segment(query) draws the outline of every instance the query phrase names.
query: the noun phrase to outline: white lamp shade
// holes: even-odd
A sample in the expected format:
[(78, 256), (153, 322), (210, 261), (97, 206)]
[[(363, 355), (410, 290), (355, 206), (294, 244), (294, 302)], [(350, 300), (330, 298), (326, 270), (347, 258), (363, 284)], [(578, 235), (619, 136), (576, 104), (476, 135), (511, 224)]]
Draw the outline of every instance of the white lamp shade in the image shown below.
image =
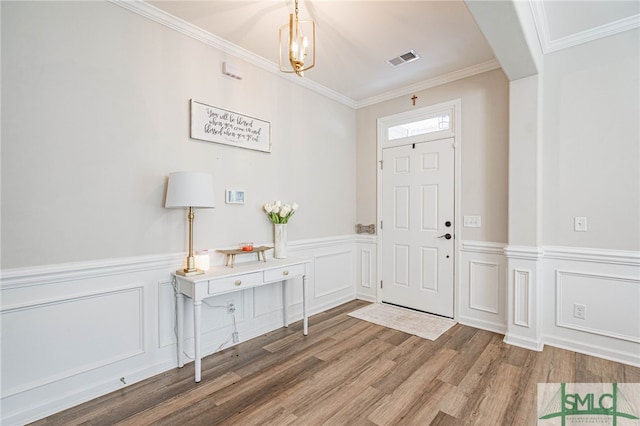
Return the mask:
[(169, 175), (165, 204), (165, 208), (182, 208), (186, 207), (205, 208), (215, 208), (214, 201), (213, 178), (210, 174), (197, 172), (174, 172)]

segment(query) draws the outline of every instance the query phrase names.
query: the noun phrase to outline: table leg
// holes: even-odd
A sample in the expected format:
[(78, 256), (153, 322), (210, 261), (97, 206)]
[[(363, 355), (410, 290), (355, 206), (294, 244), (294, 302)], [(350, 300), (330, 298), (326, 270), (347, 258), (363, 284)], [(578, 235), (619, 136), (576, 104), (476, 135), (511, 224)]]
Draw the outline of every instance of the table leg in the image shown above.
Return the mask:
[(288, 327), (289, 323), (288, 318), (288, 299), (289, 301), (288, 292), (288, 280), (283, 280), (282, 283), (282, 292), (283, 300), (282, 298), (283, 308), (283, 313), (284, 327)]
[(303, 278), (303, 289), (302, 287), (303, 293), (303, 334), (306, 336), (308, 333), (308, 322), (307, 299), (307, 279), (308, 281), (307, 275), (304, 275)]
[(194, 354), (195, 382), (201, 382), (201, 355), (200, 351), (201, 323), (201, 319), (202, 301), (194, 301), (193, 305), (194, 325)]
[(178, 291), (176, 294), (176, 317), (177, 339), (177, 357), (178, 367), (181, 368), (184, 366), (183, 352), (184, 332), (184, 315), (184, 295)]

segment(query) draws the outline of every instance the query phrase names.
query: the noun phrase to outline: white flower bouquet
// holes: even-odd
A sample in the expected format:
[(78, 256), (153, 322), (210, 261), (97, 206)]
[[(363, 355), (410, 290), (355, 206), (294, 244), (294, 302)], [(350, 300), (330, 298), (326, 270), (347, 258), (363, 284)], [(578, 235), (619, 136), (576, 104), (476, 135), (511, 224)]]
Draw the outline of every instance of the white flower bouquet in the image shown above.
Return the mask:
[(294, 203), (290, 204), (282, 204), (280, 200), (276, 200), (274, 204), (266, 203), (263, 207), (269, 218), (273, 224), (284, 224), (288, 223), (289, 218), (293, 215), (298, 208), (298, 204)]

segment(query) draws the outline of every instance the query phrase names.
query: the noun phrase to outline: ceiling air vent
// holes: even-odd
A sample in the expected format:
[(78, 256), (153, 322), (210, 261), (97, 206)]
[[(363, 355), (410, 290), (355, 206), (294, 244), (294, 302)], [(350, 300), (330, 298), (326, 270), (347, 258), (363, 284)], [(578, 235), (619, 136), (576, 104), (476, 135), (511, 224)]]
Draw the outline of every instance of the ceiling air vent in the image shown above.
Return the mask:
[(420, 58), (418, 54), (413, 50), (410, 50), (410, 51), (399, 56), (388, 60), (386, 62), (395, 67), (400, 65), (403, 64), (414, 61)]

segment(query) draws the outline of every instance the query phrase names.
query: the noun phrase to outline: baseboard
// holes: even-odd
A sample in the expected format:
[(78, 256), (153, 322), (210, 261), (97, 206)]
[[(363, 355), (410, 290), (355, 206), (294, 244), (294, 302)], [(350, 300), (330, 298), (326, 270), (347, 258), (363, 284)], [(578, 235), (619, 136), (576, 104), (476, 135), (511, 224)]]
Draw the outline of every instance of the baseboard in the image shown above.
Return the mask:
[(459, 316), (457, 320), (460, 324), (492, 332), (505, 335), (506, 331), (506, 325), (469, 317), (465, 316)]
[(506, 333), (503, 341), (506, 343), (511, 345), (516, 346), (535, 351), (542, 351), (544, 346), (544, 342), (521, 337), (513, 336), (512, 334)]
[(636, 367), (640, 367), (640, 353), (634, 355), (632, 353), (617, 351), (603, 346), (591, 345), (565, 338), (559, 338), (552, 336), (543, 336), (544, 343), (551, 346), (600, 358), (629, 365)]
[(356, 295), (347, 295), (349, 296), (344, 296), (327, 303), (314, 307), (309, 314), (310, 320), (309, 326), (311, 324), (312, 316), (331, 309), (340, 305), (347, 303), (356, 299)]
[(371, 295), (365, 294), (356, 294), (356, 299), (365, 301), (375, 303), (377, 302), (376, 297)]
[[(2, 418), (2, 424), (12, 425), (27, 424), (64, 410), (89, 401), (124, 387), (120, 382), (114, 384), (114, 380), (105, 380), (95, 385), (81, 389), (77, 389), (72, 393), (68, 393), (58, 398), (49, 399), (43, 405), (30, 405), (28, 409), (15, 413), (10, 416)], [(166, 361), (152, 366), (138, 370), (132, 371), (126, 374), (127, 380), (127, 387), (153, 376), (177, 367), (175, 361)]]

